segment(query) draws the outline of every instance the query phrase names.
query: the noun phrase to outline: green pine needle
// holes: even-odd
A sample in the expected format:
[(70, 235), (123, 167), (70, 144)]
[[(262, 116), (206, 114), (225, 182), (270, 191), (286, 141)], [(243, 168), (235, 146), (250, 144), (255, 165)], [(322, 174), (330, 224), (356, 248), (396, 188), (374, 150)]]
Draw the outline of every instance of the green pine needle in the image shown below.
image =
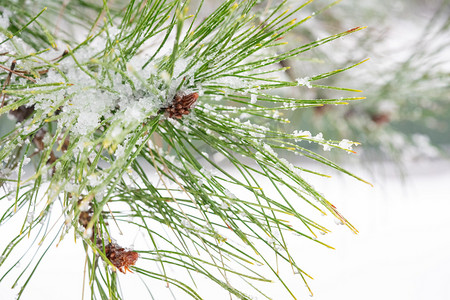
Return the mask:
[[(287, 0), (265, 13), (259, 9), (255, 0), (235, 1), (227, 0), (205, 19), (201, 18), (202, 0), (197, 8), (182, 0), (158, 0), (154, 1), (131, 1), (121, 7), (104, 1), (102, 6), (79, 2), (60, 7), (57, 0), (32, 18), (34, 7), (7, 6), (12, 12), (1, 44), (9, 50), (1, 56), (4, 103), (0, 109), (2, 115), (10, 114), (17, 123), (3, 119), (0, 142), (2, 201), (10, 199), (0, 217), (0, 224), (6, 224), (16, 218), (23, 218), (19, 233), (2, 252), (0, 268), (20, 243), (29, 243), (25, 236), (34, 236), (31, 248), (40, 258), (31, 257), (16, 282), (22, 286), (19, 298), (49, 248), (73, 233), (76, 240), (81, 240), (86, 254), (86, 284), (93, 299), (122, 299), (117, 271), (129, 266), (149, 287), (153, 279), (177, 288), (194, 299), (203, 299), (196, 281), (200, 274), (239, 299), (250, 299), (247, 291), (233, 286), (236, 277), (248, 285), (250, 291), (269, 297), (254, 283), (278, 280), (295, 300), (299, 292), (285, 282), (285, 274), (277, 272), (281, 264), (289, 265), (307, 286), (310, 277), (297, 262), (299, 256), (289, 247), (287, 234), (294, 234), (331, 248), (318, 239), (318, 233), (328, 233), (328, 229), (314, 220), (314, 216), (297, 208), (300, 201), (320, 213), (329, 213), (355, 233), (356, 229), (317, 191), (303, 177), (304, 173), (328, 176), (282, 157), (292, 154), (305, 157), (363, 181), (308, 147), (307, 143), (316, 143), (326, 150), (335, 148), (350, 152), (354, 142), (325, 140), (320, 133), (314, 136), (305, 131), (286, 132), (284, 111), (333, 104), (339, 105), (364, 98), (348, 96), (347, 92), (360, 92), (354, 89), (323, 85), (319, 81), (349, 70), (366, 60), (342, 68), (290, 81), (283, 75), (287, 68), (280, 68), (277, 64), (362, 29), (358, 27), (281, 52), (282, 38), (297, 26), (307, 26), (310, 15), (297, 22), (295, 18), (312, 0), (287, 9)], [(145, 241), (134, 250), (141, 255), (136, 265), (116, 263), (110, 251), (121, 253), (126, 250), (109, 250), (122, 227), (144, 233)], [(303, 95), (289, 98), (278, 91), (294, 87), (337, 90), (343, 93), (342, 98), (310, 99)], [(74, 19), (85, 35), (77, 44), (66, 22)], [(254, 268), (263, 264), (271, 274), (269, 279)], [(18, 66), (10, 72), (5, 69), (14, 59)], [(194, 97), (195, 105), (179, 104), (190, 97)], [(0, 277), (10, 276), (11, 268)], [(74, 12), (84, 12), (79, 18)]]

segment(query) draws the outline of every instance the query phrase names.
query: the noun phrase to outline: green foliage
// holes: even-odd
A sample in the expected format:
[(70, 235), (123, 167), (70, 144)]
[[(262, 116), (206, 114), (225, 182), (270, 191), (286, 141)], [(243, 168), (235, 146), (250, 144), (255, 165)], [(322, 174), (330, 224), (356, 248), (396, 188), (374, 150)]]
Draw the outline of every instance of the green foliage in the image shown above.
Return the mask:
[[(196, 7), (189, 7), (189, 1), (173, 0), (131, 1), (123, 7), (109, 7), (106, 1), (99, 7), (84, 1), (51, 2), (47, 10), (36, 4), (28, 6), (2, 0), (3, 18), (11, 11), (8, 27), (2, 28), (3, 101), (0, 114), (12, 116), (16, 123), (3, 119), (0, 143), (2, 200), (5, 208), (0, 217), (0, 225), (23, 217), (20, 231), (2, 252), (0, 268), (28, 234), (36, 238), (31, 244), (40, 258), (36, 261), (31, 258), (15, 283), (22, 285), (19, 298), (48, 249), (73, 231), (76, 239), (82, 239), (86, 253), (87, 281), (93, 299), (122, 299), (116, 269), (126, 265), (115, 264), (107, 248), (117, 236), (114, 227), (129, 226), (144, 232), (149, 245), (135, 249), (141, 255), (137, 265), (129, 268), (146, 279), (160, 280), (179, 288), (194, 299), (203, 299), (196, 285), (180, 276), (177, 270), (184, 270), (192, 279), (200, 274), (238, 298), (249, 299), (245, 292), (231, 285), (229, 277), (236, 276), (253, 287), (252, 281), (271, 281), (254, 270), (254, 265), (265, 265), (293, 297), (295, 293), (277, 270), (277, 263), (290, 265), (306, 284), (308, 275), (296, 262), (296, 256), (286, 243), (285, 233), (292, 233), (321, 244), (317, 234), (330, 231), (296, 208), (298, 199), (323, 214), (330, 214), (353, 231), (358, 232), (330, 203), (302, 177), (306, 173), (327, 176), (287, 161), (283, 156), (294, 154), (325, 165), (359, 179), (317, 152), (308, 149), (308, 143), (317, 143), (327, 150), (335, 147), (351, 153), (353, 142), (324, 140), (321, 133), (313, 136), (307, 131), (287, 132), (283, 111), (334, 104), (343, 104), (363, 98), (347, 96), (358, 90), (316, 83), (361, 64), (355, 61), (345, 67), (297, 80), (286, 80), (280, 62), (295, 57), (362, 29), (355, 28), (280, 51), (283, 37), (292, 30), (305, 24), (312, 17), (301, 12), (312, 0), (287, 9), (286, 0), (265, 11), (254, 8), (258, 1), (224, 1), (207, 19), (198, 17), (203, 1)], [(332, 90), (341, 95), (325, 99), (284, 97), (278, 90), (291, 87)], [(65, 22), (75, 20), (76, 37)], [(2, 279), (11, 274), (11, 268), (1, 272)], [(240, 241), (241, 247), (229, 241), (229, 236)], [(278, 195), (269, 195), (266, 189), (274, 189)], [(183, 117), (174, 117), (170, 111), (179, 112)], [(196, 105), (186, 104), (187, 99), (194, 99)], [(270, 188), (263, 186), (262, 179), (271, 184)], [(275, 264), (268, 254), (277, 256)]]

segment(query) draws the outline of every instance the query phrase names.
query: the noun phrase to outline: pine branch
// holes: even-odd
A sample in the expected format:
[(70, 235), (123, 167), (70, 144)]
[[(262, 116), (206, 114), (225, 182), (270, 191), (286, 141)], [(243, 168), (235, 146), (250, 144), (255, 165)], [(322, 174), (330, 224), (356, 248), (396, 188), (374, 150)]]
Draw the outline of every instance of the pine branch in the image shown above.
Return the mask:
[[(360, 92), (354, 89), (316, 84), (315, 81), (335, 76), (360, 64), (356, 64), (297, 80), (280, 79), (286, 69), (277, 64), (362, 29), (358, 27), (278, 53), (282, 37), (298, 26), (306, 26), (310, 16), (298, 22), (293, 17), (313, 1), (308, 1), (287, 12), (285, 0), (269, 14), (256, 10), (257, 1), (225, 1), (207, 18), (200, 20), (201, 1), (198, 8), (189, 7), (189, 1), (173, 0), (131, 1), (120, 8), (112, 7), (105, 1), (102, 6), (81, 2), (60, 4), (57, 0), (33, 15), (34, 7), (9, 6), (14, 15), (3, 9), (3, 16), (8, 18), (1, 44), (6, 50), (3, 58), (4, 98), (0, 114), (12, 116), (0, 141), (2, 199), (12, 199), (0, 219), (0, 225), (25, 215), (20, 232), (3, 252), (0, 267), (28, 233), (37, 237), (30, 245), (40, 256), (36, 263), (31, 259), (16, 282), (26, 276), (19, 298), (49, 248), (42, 253), (37, 250), (44, 244), (50, 247), (60, 242), (71, 232), (84, 243), (88, 281), (92, 298), (122, 299), (117, 271), (133, 271), (143, 276), (145, 282), (156, 279), (178, 288), (194, 299), (203, 299), (195, 281), (199, 273), (239, 299), (249, 299), (246, 292), (233, 286), (235, 278), (242, 280), (253, 290), (268, 297), (251, 282), (278, 280), (295, 300), (297, 292), (285, 282), (285, 274), (278, 273), (278, 263), (287, 264), (308, 285), (309, 276), (296, 261), (298, 256), (288, 246), (286, 234), (292, 233), (331, 248), (318, 239), (317, 233), (328, 233), (328, 229), (297, 208), (298, 200), (320, 213), (329, 213), (355, 233), (356, 229), (317, 191), (303, 177), (304, 173), (327, 176), (282, 158), (287, 152), (305, 157), (363, 181), (318, 153), (303, 146), (306, 142), (321, 145), (325, 151), (335, 147), (351, 153), (354, 142), (326, 140), (321, 134), (313, 135), (306, 131), (286, 132), (287, 119), (281, 118), (283, 111), (329, 104), (343, 104), (364, 98), (346, 96), (315, 99), (287, 97), (277, 93), (278, 89), (298, 86), (316, 89), (331, 89), (341, 92)], [(133, 250), (125, 248), (115, 239), (122, 226), (145, 232), (147, 246)], [(83, 39), (77, 42), (60, 22), (83, 11), (87, 13), (76, 20)], [(272, 276), (267, 278), (254, 269), (254, 265), (265, 265)], [(270, 195), (262, 180), (272, 184), (277, 196)], [(67, 49), (59, 40), (71, 38)], [(17, 15), (20, 11), (30, 18), (27, 22)], [(186, 272), (192, 282), (179, 275), (179, 271)], [(212, 155), (222, 155), (224, 162), (217, 161)], [(7, 65), (16, 61), (14, 68)]]

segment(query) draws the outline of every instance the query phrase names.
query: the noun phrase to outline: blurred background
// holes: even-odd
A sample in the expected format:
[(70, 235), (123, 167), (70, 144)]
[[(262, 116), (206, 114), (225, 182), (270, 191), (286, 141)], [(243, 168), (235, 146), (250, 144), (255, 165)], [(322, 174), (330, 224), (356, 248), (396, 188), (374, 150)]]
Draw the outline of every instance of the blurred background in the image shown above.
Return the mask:
[[(423, 159), (447, 159), (450, 143), (450, 0), (408, 1), (388, 1), (384, 0), (373, 2), (351, 0), (337, 1), (322, 1), (318, 0), (308, 5), (297, 14), (297, 20), (301, 20), (310, 14), (315, 16), (285, 36), (285, 50), (359, 26), (367, 28), (333, 43), (325, 44), (291, 60), (282, 61), (279, 67), (290, 67), (285, 73), (285, 79), (294, 81), (349, 66), (369, 58), (366, 62), (350, 70), (312, 83), (314, 84), (362, 90), (361, 95), (349, 92), (347, 96), (365, 96), (365, 100), (352, 102), (348, 105), (327, 105), (313, 109), (301, 109), (294, 112), (287, 111), (285, 116), (291, 121), (288, 130), (309, 130), (314, 134), (322, 131), (325, 138), (337, 140), (348, 139), (362, 143), (357, 152), (359, 161), (369, 169), (372, 161), (393, 162), (401, 170), (408, 163)], [(285, 95), (308, 99), (342, 97), (342, 91), (329, 89), (309, 89), (303, 86), (282, 90)], [(270, 12), (270, 7), (279, 3), (273, 0), (261, 1), (260, 9)], [(336, 153), (329, 154), (332, 158), (355, 161), (355, 157)], [(214, 9), (220, 1), (216, 0), (205, 3), (205, 14)], [(299, 1), (288, 1), (295, 5)]]
[[(291, 67), (284, 75), (293, 80), (303, 78), (345, 67), (366, 59), (370, 60), (351, 70), (315, 83), (361, 90), (366, 99), (343, 106), (332, 105), (286, 113), (291, 122), (289, 130), (308, 130), (315, 134), (321, 131), (325, 138), (336, 140), (348, 139), (363, 144), (356, 149), (358, 155), (348, 155), (334, 151), (325, 154), (344, 165), (347, 169), (372, 183), (373, 187), (338, 174), (329, 179), (310, 178), (311, 182), (361, 231), (357, 236), (335, 224), (329, 225), (334, 231), (323, 240), (337, 249), (333, 250), (298, 241), (296, 246), (303, 258), (301, 264), (315, 279), (311, 284), (315, 299), (386, 299), (428, 299), (441, 300), (450, 299), (450, 219), (447, 214), (450, 209), (450, 56), (450, 1), (435, 0), (371, 1), (345, 0), (317, 15), (286, 37), (287, 49), (359, 26), (368, 27), (343, 39), (318, 48), (295, 60), (283, 61), (281, 67)], [(41, 267), (41, 279), (32, 281), (25, 299), (62, 299), (80, 299), (83, 257), (67, 243), (61, 245), (65, 251), (53, 251), (53, 259)], [(312, 89), (297, 87), (282, 92), (306, 98), (331, 98), (336, 96), (332, 90)], [(317, 0), (300, 12), (303, 17), (321, 10), (332, 2)], [(61, 271), (68, 276), (59, 278), (61, 282), (72, 280), (73, 293), (66, 291), (67, 285), (47, 280), (45, 275)], [(10, 285), (0, 282), (0, 299), (11, 299), (17, 292), (9, 289)], [(204, 299), (229, 299), (229, 295), (213, 289)], [(205, 4), (204, 14), (218, 5), (220, 0), (208, 0)], [(268, 0), (260, 4), (263, 10), (276, 2)], [(0, 132), (7, 120), (0, 117)], [(130, 299), (141, 297), (130, 291)], [(281, 294), (273, 299), (287, 299)], [(172, 299), (171, 295), (155, 299)], [(124, 287), (129, 278), (123, 276)]]
[[(316, 74), (332, 65), (337, 69), (370, 57), (369, 61), (339, 76), (332, 77), (333, 82), (319, 83), (361, 89), (367, 99), (347, 106), (326, 106), (311, 110), (302, 110), (300, 115), (295, 117), (293, 126), (306, 127), (311, 126), (316, 130), (323, 131), (325, 136), (337, 139), (347, 138), (361, 142), (363, 146), (361, 160), (365, 162), (375, 159), (390, 160), (401, 163), (427, 158), (446, 157), (450, 136), (450, 78), (449, 74), (450, 66), (450, 10), (449, 1), (388, 1), (366, 2), (349, 0), (342, 2), (318, 15), (311, 21), (314, 25), (298, 27), (298, 36), (292, 35), (292, 40), (312, 39), (358, 26), (368, 26), (365, 30), (349, 37), (342, 41), (315, 49), (315, 56), (303, 61), (290, 61), (285, 63), (294, 67), (289, 75), (293, 77), (303, 77), (307, 73)], [(312, 97), (329, 97), (327, 91), (311, 89)], [(311, 5), (324, 5), (317, 1)]]

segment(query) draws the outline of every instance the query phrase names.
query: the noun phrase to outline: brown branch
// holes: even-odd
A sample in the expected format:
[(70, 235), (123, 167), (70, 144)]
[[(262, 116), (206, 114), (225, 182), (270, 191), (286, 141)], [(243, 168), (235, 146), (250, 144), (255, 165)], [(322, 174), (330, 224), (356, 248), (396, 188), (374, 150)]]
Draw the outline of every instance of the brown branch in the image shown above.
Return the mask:
[[(18, 71), (14, 70), (15, 65), (15, 61), (13, 61), (14, 65), (14, 68), (12, 64), (10, 69), (4, 66), (0, 65), (0, 68), (5, 70), (9, 72), (7, 80), (8, 82), (5, 84), (9, 84), (10, 78), (11, 80), (11, 75), (14, 74), (21, 77), (31, 81), (35, 83), (36, 83), (36, 80), (30, 77), (23, 75), (24, 72), (20, 71)], [(3, 89), (6, 87), (5, 85)]]
[[(2, 90), (2, 92), (4, 91), (6, 87), (9, 83), (11, 79), (13, 70), (14, 70), (16, 64), (16, 60), (13, 60), (12, 64), (11, 65), (10, 69), (6, 68), (9, 72), (9, 73), (4, 83)], [(6, 95), (7, 94), (3, 93), (2, 98), (2, 102), (0, 107), (3, 107), (5, 102)]]

